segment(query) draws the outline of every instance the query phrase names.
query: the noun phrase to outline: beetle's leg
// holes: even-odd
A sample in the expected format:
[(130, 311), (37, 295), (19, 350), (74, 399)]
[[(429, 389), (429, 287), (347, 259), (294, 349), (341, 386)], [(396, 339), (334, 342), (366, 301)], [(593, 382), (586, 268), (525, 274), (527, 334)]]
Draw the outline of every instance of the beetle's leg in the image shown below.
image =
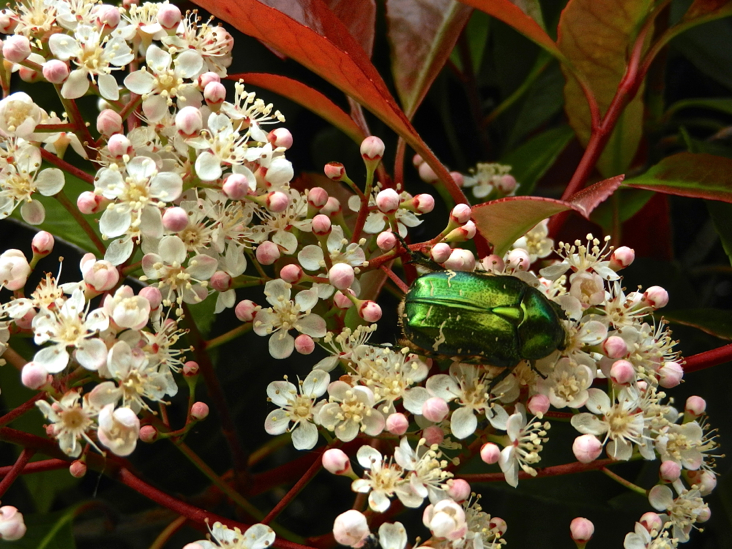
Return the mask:
[(531, 369), (543, 379), (547, 379), (547, 375), (544, 374), (537, 369), (536, 365), (536, 361), (532, 360), (528, 362), (531, 368)]
[(423, 254), (415, 251), (411, 250), (403, 237), (398, 232), (393, 232), (393, 233), (400, 243), (406, 252), (410, 257), (410, 262), (420, 265), (432, 271), (439, 271), (444, 270), (444, 268)]
[(487, 392), (490, 394), (493, 388), (497, 386), (505, 379), (509, 376), (515, 367), (506, 367), (497, 375), (490, 381)]

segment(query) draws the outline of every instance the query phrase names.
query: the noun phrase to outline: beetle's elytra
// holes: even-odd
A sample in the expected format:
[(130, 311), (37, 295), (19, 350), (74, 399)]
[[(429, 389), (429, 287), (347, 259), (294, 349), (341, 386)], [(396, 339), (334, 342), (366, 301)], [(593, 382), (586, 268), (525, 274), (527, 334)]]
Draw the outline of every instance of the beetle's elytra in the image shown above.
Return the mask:
[(513, 367), (523, 360), (536, 360), (545, 357), (564, 345), (565, 333), (561, 320), (564, 316), (560, 308), (539, 291), (516, 277), (477, 272), (435, 271), (415, 279), (399, 309), (404, 336), (413, 347), (426, 354), (479, 360), (484, 363), (499, 367)]

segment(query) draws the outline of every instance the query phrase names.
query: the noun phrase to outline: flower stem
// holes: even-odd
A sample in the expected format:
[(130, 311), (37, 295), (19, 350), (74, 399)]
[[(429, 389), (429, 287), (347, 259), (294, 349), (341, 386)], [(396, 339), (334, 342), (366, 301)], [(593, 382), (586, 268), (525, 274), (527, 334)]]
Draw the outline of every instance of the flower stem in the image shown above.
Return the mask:
[(72, 203), (62, 191), (54, 196), (62, 206), (69, 212), (89, 238), (100, 253), (104, 256), (106, 252), (106, 247), (89, 223)]
[[(598, 460), (585, 464), (579, 462), (575, 462), (554, 466), (537, 469), (537, 473), (536, 477), (522, 471), (518, 472), (518, 479), (524, 479), (552, 476), (559, 476), (595, 470), (602, 469), (609, 465), (616, 463), (616, 461), (609, 459)], [(474, 474), (456, 475), (457, 478), (463, 479), (469, 482), (494, 482), (503, 481), (505, 478), (503, 473), (486, 473), (482, 474)]]
[(163, 549), (166, 544), (173, 535), (184, 526), (187, 519), (185, 516), (181, 515), (167, 526), (157, 537), (149, 547), (149, 549)]
[(204, 342), (204, 347), (208, 350), (219, 346), (229, 342), (251, 331), (252, 329), (252, 322), (247, 322), (225, 333)]
[(83, 181), (91, 185), (94, 185), (94, 177), (90, 174), (62, 159), (50, 152), (42, 148), (40, 148), (42, 158), (52, 164)]
[(23, 415), (28, 411), (36, 408), (35, 403), (42, 398), (45, 394), (44, 392), (39, 392), (24, 403), (18, 406), (0, 418), (0, 427), (4, 427), (19, 417)]
[(322, 460), (317, 458), (305, 473), (267, 515), (262, 521), (263, 524), (268, 524), (276, 518), (285, 508), (305, 487), (315, 476), (319, 472), (322, 467)]
[(13, 466), (0, 482), (0, 497), (2, 497), (8, 489), (22, 472), (30, 459), (34, 455), (35, 450), (24, 448)]
[(724, 346), (694, 355), (685, 359), (683, 364), (683, 368), (685, 373), (701, 370), (727, 362), (732, 360), (732, 343)]
[(635, 484), (628, 481), (605, 467), (604, 466), (601, 470), (603, 473), (617, 482), (630, 490), (639, 494), (643, 496), (647, 496), (647, 491), (641, 487)]

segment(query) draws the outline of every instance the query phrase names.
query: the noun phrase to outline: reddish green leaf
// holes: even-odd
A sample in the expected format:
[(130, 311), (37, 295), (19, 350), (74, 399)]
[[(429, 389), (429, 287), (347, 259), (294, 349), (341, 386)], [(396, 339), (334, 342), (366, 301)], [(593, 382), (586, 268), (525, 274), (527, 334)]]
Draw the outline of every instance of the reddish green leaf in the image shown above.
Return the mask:
[[(602, 115), (606, 111), (626, 70), (628, 51), (634, 41), (639, 23), (643, 21), (652, 6), (652, 0), (570, 0), (561, 15), (558, 30), (558, 46), (575, 68), (587, 78)], [(622, 114), (606, 148), (598, 162), (598, 170), (607, 177), (626, 171), (634, 156), (642, 136), (643, 92), (641, 88)], [(582, 144), (587, 145), (591, 132), (591, 120), (589, 108), (583, 92), (576, 79), (563, 67), (567, 81), (565, 85), (565, 107), (570, 123)]]
[(685, 310), (657, 313), (657, 316), (661, 316), (672, 323), (694, 327), (698, 329), (722, 339), (732, 340), (732, 312), (727, 310), (713, 309), (687, 309)]
[(398, 94), (407, 117), (411, 119), (424, 98), (430, 86), (444, 65), (472, 12), (471, 8), (452, 0), (387, 0), (386, 5), (389, 37), (392, 49), (392, 70)]
[(373, 52), (373, 46), (375, 30), (376, 10), (375, 0), (325, 0), (325, 2), (333, 12), (349, 30), (351, 34), (361, 46), (366, 53), (371, 56)]
[(732, 2), (729, 0), (695, 0), (684, 15), (682, 23), (690, 22), (695, 20), (704, 19), (704, 21), (699, 21), (699, 23), (722, 17), (732, 15)]
[(601, 203), (611, 196), (618, 188), (624, 179), (625, 175), (619, 175), (592, 185), (577, 192), (568, 199), (573, 208), (586, 218), (589, 219), (590, 213)]
[(542, 29), (546, 29), (543, 18), (541, 6), (538, 0), (512, 0), (510, 1), (537, 22)]
[(670, 194), (728, 202), (732, 202), (732, 159), (703, 153), (696, 154), (684, 152), (666, 158), (642, 175), (625, 181), (624, 185)]
[(242, 32), (270, 45), (311, 70), (350, 96), (373, 113), (398, 134), (432, 167), (455, 201), (461, 203), (468, 202), (462, 192), (454, 183), (449, 173), (423, 141), (394, 100), (381, 77), (369, 60), (368, 56), (339, 19), (321, 0), (301, 0), (297, 3), (286, 0), (268, 0), (269, 6), (257, 0), (242, 2), (235, 0), (196, 0), (197, 4), (211, 12), (214, 16), (228, 22)]
[(283, 76), (263, 73), (242, 73), (229, 76), (229, 79), (236, 80), (243, 79), (245, 83), (264, 88), (272, 91), (297, 103), (317, 114), (341, 130), (359, 145), (366, 136), (349, 115), (323, 94), (295, 80)]

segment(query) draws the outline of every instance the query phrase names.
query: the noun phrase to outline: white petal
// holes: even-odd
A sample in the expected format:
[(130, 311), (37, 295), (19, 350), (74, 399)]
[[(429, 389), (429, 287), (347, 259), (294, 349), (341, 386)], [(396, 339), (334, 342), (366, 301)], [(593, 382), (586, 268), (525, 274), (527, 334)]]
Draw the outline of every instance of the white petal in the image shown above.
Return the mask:
[(35, 183), (36, 187), (41, 194), (45, 196), (52, 196), (61, 191), (64, 186), (64, 176), (62, 171), (57, 168), (49, 168), (41, 171), (35, 179)]
[(100, 219), (99, 227), (102, 234), (110, 238), (113, 238), (125, 234), (131, 223), (131, 215), (129, 210), (113, 207), (105, 210)]
[(131, 255), (134, 248), (134, 244), (130, 238), (122, 238), (113, 241), (107, 248), (104, 259), (116, 266), (125, 262)]
[(292, 433), (292, 441), (295, 449), (302, 450), (310, 450), (316, 445), (318, 438), (318, 431), (315, 425), (307, 421), (300, 421), (297, 428), (296, 427)]
[(68, 364), (69, 356), (63, 345), (60, 344), (42, 349), (35, 354), (33, 361), (44, 368), (49, 374), (55, 374), (64, 370)]
[(143, 95), (151, 92), (154, 86), (155, 78), (153, 75), (146, 71), (139, 70), (131, 73), (124, 79), (124, 85), (131, 91), (136, 94)]
[(317, 314), (310, 314), (298, 320), (293, 326), (301, 333), (317, 338), (324, 337), (327, 332), (327, 328), (325, 320)]
[(286, 432), (289, 424), (289, 420), (286, 410), (278, 409), (269, 413), (265, 421), (265, 431), (271, 435), (278, 435)]
[(477, 420), (471, 408), (462, 407), (452, 413), (451, 422), (451, 430), (454, 436), (459, 439), (463, 439), (466, 438), (474, 433), (477, 427)]
[(116, 79), (110, 74), (102, 74), (97, 77), (98, 86), (102, 97), (108, 100), (115, 101), (119, 100), (119, 88)]
[(283, 359), (289, 357), (294, 350), (294, 338), (288, 333), (281, 331), (272, 335), (269, 340), (269, 351), (271, 356), (276, 359)]
[(41, 202), (34, 199), (29, 202), (25, 202), (21, 207), (20, 212), (23, 219), (31, 225), (40, 225), (45, 219), (45, 209)]
[(89, 370), (95, 371), (105, 364), (107, 356), (107, 348), (104, 342), (96, 338), (84, 340), (86, 341), (76, 349), (74, 356), (81, 366)]
[(83, 96), (89, 90), (89, 82), (86, 71), (78, 69), (71, 72), (68, 78), (64, 83), (62, 87), (61, 94), (65, 99), (75, 99)]

